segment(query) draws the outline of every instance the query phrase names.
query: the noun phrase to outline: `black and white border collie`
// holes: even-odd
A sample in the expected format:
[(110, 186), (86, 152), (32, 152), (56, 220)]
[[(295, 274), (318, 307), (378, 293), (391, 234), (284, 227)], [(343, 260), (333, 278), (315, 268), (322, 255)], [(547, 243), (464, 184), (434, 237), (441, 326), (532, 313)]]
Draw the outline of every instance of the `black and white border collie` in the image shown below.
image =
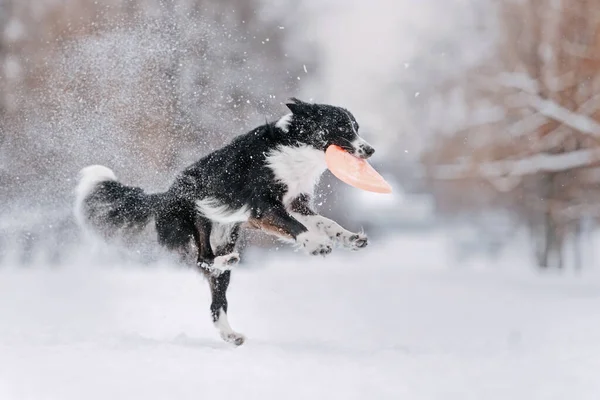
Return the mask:
[(263, 125), (234, 139), (231, 143), (199, 160), (179, 174), (166, 193), (147, 194), (142, 189), (121, 184), (111, 169), (101, 166), (90, 166), (82, 169), (76, 192), (75, 212), (79, 224), (88, 231), (99, 235), (104, 239), (112, 239), (118, 236), (136, 234), (151, 226), (159, 243), (167, 249), (191, 258), (209, 282), (212, 295), (211, 314), (214, 323), (224, 341), (239, 345), (245, 341), (244, 336), (232, 330), (228, 322), (226, 292), (230, 281), (231, 267), (239, 261), (239, 255), (235, 250), (240, 228), (245, 227), (259, 229), (298, 245), (311, 255), (328, 255), (335, 245), (352, 250), (364, 248), (368, 243), (366, 235), (348, 231), (335, 222), (317, 214), (312, 204), (313, 190), (326, 168), (325, 149), (333, 144), (360, 158), (369, 158), (375, 151), (358, 133), (359, 126), (352, 114), (344, 108), (329, 105), (306, 103), (294, 98), (286, 104), (291, 113), (274, 122)]

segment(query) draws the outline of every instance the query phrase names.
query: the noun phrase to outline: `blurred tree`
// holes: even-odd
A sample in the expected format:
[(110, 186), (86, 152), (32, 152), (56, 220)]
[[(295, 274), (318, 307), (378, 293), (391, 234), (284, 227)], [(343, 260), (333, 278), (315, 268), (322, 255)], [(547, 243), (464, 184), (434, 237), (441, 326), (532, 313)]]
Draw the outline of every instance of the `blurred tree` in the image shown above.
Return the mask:
[[(436, 186), (471, 187), (470, 196), (462, 196), (460, 204), (469, 207), (481, 196), (494, 191), (500, 194), (486, 204), (511, 210), (529, 226), (535, 245), (537, 261), (541, 267), (562, 266), (565, 242), (569, 235), (574, 236), (577, 244), (582, 221), (600, 216), (600, 150), (598, 146), (600, 138), (600, 8), (600, 0), (522, 0), (496, 3), (500, 25), (494, 55), (467, 74), (460, 86), (451, 92), (452, 99), (464, 101), (465, 107), (460, 129), (440, 138), (425, 154), (423, 159), (429, 167), (429, 176), (437, 181)], [(460, 183), (440, 184), (439, 180), (464, 180)]]

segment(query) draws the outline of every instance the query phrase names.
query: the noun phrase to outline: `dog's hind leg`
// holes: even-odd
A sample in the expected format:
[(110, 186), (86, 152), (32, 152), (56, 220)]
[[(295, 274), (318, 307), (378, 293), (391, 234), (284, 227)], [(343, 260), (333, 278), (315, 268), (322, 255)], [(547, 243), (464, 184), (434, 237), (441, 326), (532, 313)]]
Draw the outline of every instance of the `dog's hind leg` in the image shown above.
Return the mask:
[[(218, 273), (231, 269), (232, 266), (238, 263), (240, 258), (238, 253), (233, 252), (233, 245), (231, 251), (226, 252), (220, 251), (223, 246), (210, 242), (214, 237), (213, 222), (203, 217), (197, 217), (195, 224), (196, 228), (194, 232), (194, 239), (198, 248), (197, 267)], [(237, 239), (238, 231), (236, 228), (235, 233), (235, 240), (232, 241), (234, 246)], [(225, 243), (232, 237), (232, 233), (228, 233)], [(215, 226), (218, 230), (219, 225)]]
[(210, 238), (212, 227), (211, 221), (203, 217), (197, 217), (195, 223), (195, 228), (193, 234), (198, 251), (197, 258), (197, 266), (203, 269), (207, 269), (211, 267), (215, 257), (210, 242)]
[(194, 239), (198, 249), (197, 260), (197, 265), (200, 269), (218, 273), (228, 269), (226, 265), (236, 263), (240, 257), (216, 257), (214, 253), (210, 238), (212, 233), (212, 227), (213, 223), (209, 220), (203, 217), (197, 217), (196, 224), (195, 222), (196, 228), (194, 232)]
[[(211, 238), (213, 223), (205, 218), (198, 217), (196, 224), (196, 231), (194, 234), (198, 249), (198, 259), (197, 264), (200, 270), (205, 276), (209, 283), (211, 294), (211, 302), (210, 309), (213, 322), (223, 340), (239, 346), (244, 343), (246, 337), (234, 331), (229, 324), (227, 316), (228, 305), (226, 294), (230, 281), (231, 271), (227, 268), (239, 261), (239, 255), (233, 252), (238, 236), (239, 227), (236, 227), (230, 231), (228, 235), (217, 235), (222, 237), (214, 243), (215, 252), (211, 243)], [(215, 227), (219, 229), (222, 227)]]
[(227, 310), (228, 312), (228, 302), (226, 297), (226, 293), (230, 282), (231, 271), (227, 270), (219, 274), (215, 274), (210, 271), (205, 270), (205, 274), (210, 286), (212, 299), (210, 307), (213, 323), (223, 340), (238, 346), (244, 343), (245, 339), (244, 335), (236, 332), (232, 329), (228, 321)]
[(240, 261), (240, 256), (238, 252), (235, 252), (235, 247), (239, 236), (240, 224), (236, 223), (232, 224), (219, 224), (213, 223), (210, 240), (212, 249), (216, 256), (214, 260), (213, 268), (218, 269), (222, 271), (230, 269)]

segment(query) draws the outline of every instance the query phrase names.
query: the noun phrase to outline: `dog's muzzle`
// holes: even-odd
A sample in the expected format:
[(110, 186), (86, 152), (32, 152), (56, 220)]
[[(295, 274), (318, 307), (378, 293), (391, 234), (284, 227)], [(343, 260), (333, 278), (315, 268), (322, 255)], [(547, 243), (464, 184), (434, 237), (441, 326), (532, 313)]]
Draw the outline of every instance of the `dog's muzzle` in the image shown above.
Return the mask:
[(375, 151), (375, 149), (367, 142), (363, 139), (361, 139), (363, 138), (355, 140), (352, 144), (352, 146), (354, 150), (354, 155), (355, 155), (363, 159), (367, 159), (373, 155)]

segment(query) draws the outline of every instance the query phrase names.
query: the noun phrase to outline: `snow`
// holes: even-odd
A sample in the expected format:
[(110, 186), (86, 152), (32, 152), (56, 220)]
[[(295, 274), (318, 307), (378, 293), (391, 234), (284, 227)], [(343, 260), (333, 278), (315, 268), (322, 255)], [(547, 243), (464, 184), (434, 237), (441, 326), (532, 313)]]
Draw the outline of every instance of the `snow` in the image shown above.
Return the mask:
[(211, 325), (208, 309), (209, 299), (207, 285), (192, 271), (161, 266), (146, 267), (128, 266), (110, 267), (75, 265), (60, 268), (0, 269), (0, 396), (3, 400), (32, 399), (189, 399), (208, 398), (231, 399), (296, 399), (317, 398), (340, 399), (595, 399), (600, 389), (597, 373), (600, 362), (600, 324), (596, 316), (600, 305), (600, 281), (594, 277), (539, 276), (498, 268), (452, 268), (439, 238), (399, 238), (353, 255), (338, 253), (326, 259), (308, 258), (300, 253), (277, 258), (275, 253), (257, 265), (236, 270), (230, 291), (230, 318), (233, 328), (247, 335), (248, 342), (237, 349), (221, 341)]

